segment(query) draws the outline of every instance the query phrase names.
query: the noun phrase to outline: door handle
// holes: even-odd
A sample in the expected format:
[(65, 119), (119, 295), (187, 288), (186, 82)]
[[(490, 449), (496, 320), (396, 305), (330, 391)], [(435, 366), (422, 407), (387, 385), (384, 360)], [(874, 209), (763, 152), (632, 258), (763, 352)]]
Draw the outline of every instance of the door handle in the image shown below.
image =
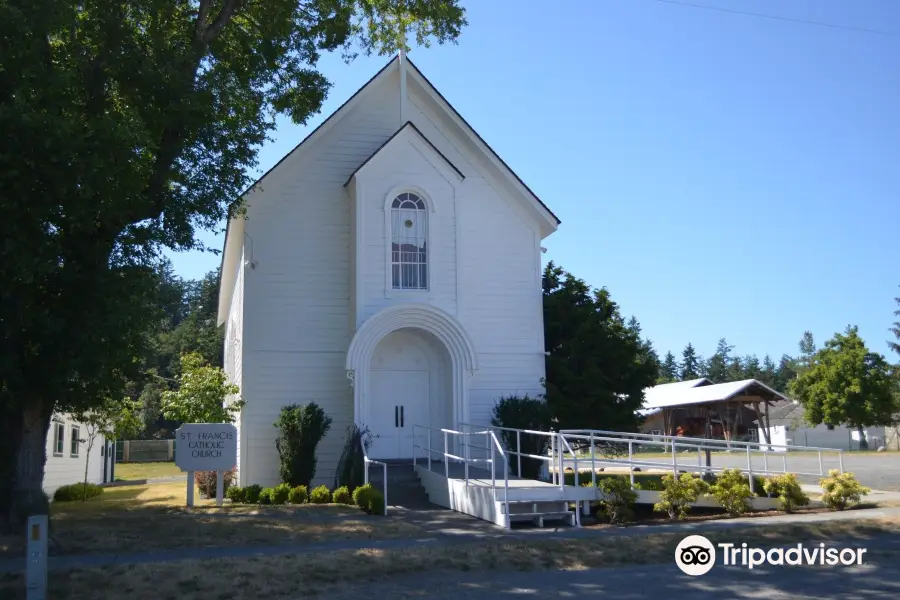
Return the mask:
[(404, 422), (404, 406), (400, 405), (400, 425), (401, 427), (405, 427)]
[(395, 405), (395, 428), (399, 426), (399, 424), (398, 411), (399, 407)]

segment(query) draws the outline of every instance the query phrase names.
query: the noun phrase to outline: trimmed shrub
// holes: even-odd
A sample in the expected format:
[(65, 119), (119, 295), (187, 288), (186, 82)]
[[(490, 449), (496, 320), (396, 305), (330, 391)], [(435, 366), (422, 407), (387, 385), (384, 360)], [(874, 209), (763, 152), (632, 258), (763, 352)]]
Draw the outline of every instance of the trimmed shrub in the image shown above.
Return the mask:
[(829, 477), (821, 479), (820, 484), (823, 490), (822, 501), (828, 508), (841, 511), (860, 502), (863, 496), (868, 495), (871, 489), (860, 484), (852, 472), (846, 472), (842, 474), (836, 469), (831, 469), (829, 473)]
[(788, 513), (794, 512), (795, 508), (808, 505), (810, 501), (809, 497), (803, 492), (801, 487), (794, 474), (790, 473), (772, 477), (766, 480), (763, 484), (763, 489), (767, 495), (778, 499), (780, 508)]
[(289, 484), (281, 483), (272, 489), (272, 504), (281, 505), (287, 503), (290, 495), (293, 490)]
[(600, 509), (597, 517), (603, 516), (607, 518), (610, 523), (620, 523), (629, 521), (634, 517), (633, 508), (637, 498), (637, 493), (631, 489), (630, 481), (624, 478), (612, 477), (598, 480), (597, 486), (603, 493), (605, 497), (600, 503)]
[(686, 473), (677, 478), (671, 474), (662, 476), (663, 489), (658, 503), (654, 504), (654, 510), (667, 513), (670, 519), (684, 519), (691, 504), (697, 501), (700, 496), (708, 491), (709, 487), (705, 481), (690, 474)]
[(280, 474), (282, 481), (293, 487), (300, 485), (308, 486), (315, 475), (317, 463), (315, 451), (318, 444), (331, 428), (332, 420), (317, 404), (312, 403), (305, 405), (291, 405), (282, 407), (279, 419), (274, 425), (277, 429), (276, 446), (280, 459)]
[(333, 502), (339, 504), (348, 504), (348, 505), (352, 503), (352, 496), (347, 486), (342, 486), (334, 490), (333, 495)]
[(376, 491), (374, 487), (370, 483), (358, 487), (353, 491), (352, 496), (353, 503), (358, 507), (364, 510), (368, 510), (369, 504), (369, 498), (372, 493)]
[(80, 500), (91, 498), (101, 495), (105, 490), (100, 486), (92, 483), (86, 483), (80, 483), (65, 485), (58, 488), (54, 493), (53, 497), (54, 501), (60, 502)]
[(291, 488), (290, 489), (288, 500), (292, 504), (303, 504), (309, 502), (309, 496), (307, 487), (302, 485)]
[(715, 499), (730, 516), (739, 516), (750, 509), (749, 500), (755, 495), (750, 490), (747, 477), (738, 469), (725, 469), (716, 479), (715, 483), (710, 486), (708, 495)]
[(246, 500), (246, 493), (245, 489), (238, 486), (231, 486), (226, 492), (226, 497), (234, 503), (244, 503)]
[(320, 485), (313, 489), (310, 495), (310, 502), (316, 504), (326, 504), (331, 503), (332, 497), (331, 491), (324, 485)]
[(368, 428), (364, 425), (360, 426), (353, 424), (347, 428), (347, 438), (336, 470), (334, 484), (335, 488), (347, 487), (351, 492), (364, 483), (366, 465), (364, 459), (363, 444), (367, 451), (372, 442), (372, 436)]
[(274, 490), (273, 488), (263, 488), (259, 494), (259, 504), (266, 505), (273, 504)]
[[(538, 398), (532, 398), (527, 395), (521, 396), (513, 395), (502, 397), (493, 409), (491, 420), (492, 426), (541, 431), (548, 431), (550, 427), (550, 412), (546, 402)], [(527, 479), (536, 479), (540, 477), (544, 461), (535, 458), (521, 457), (521, 474), (518, 473), (519, 456), (510, 454), (509, 466), (510, 474), (517, 475)], [(550, 436), (519, 433), (520, 452), (537, 456), (543, 456), (547, 454)], [(499, 435), (506, 449), (513, 452), (517, 450), (517, 433), (512, 431), (499, 431)]]
[(251, 504), (255, 504), (259, 502), (262, 489), (263, 489), (259, 484), (254, 484), (244, 487), (244, 502)]
[(376, 515), (385, 515), (385, 500), (382, 492), (374, 488), (371, 493), (367, 495), (368, 499), (368, 504), (366, 510), (369, 514)]
[[(217, 475), (217, 471), (197, 471), (194, 475), (196, 484), (200, 492), (201, 498), (216, 498)], [(223, 494), (227, 495), (227, 491), (233, 484), (235, 480), (236, 472), (234, 468), (223, 473)]]

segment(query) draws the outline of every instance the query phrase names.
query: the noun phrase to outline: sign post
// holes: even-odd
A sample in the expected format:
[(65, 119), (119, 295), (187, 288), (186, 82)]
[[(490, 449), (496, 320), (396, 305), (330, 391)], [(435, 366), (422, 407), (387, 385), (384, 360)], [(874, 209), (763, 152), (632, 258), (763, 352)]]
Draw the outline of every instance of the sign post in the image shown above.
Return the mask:
[(224, 492), (223, 474), (237, 464), (237, 431), (234, 425), (227, 423), (191, 423), (184, 424), (176, 430), (175, 461), (177, 466), (187, 473), (187, 506), (193, 506), (194, 471), (217, 471), (216, 491), (216, 505), (222, 507)]
[(26, 549), (27, 553), (26, 570), (26, 600), (45, 600), (47, 594), (48, 570), (48, 551), (49, 519), (48, 515), (29, 516), (27, 524), (27, 544)]

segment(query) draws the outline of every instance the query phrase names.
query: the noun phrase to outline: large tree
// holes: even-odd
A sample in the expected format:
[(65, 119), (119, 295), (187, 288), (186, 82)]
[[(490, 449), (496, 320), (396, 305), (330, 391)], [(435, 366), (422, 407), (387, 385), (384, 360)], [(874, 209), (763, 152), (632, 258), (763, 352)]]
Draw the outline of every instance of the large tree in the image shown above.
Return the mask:
[(27, 514), (47, 509), (42, 491), (45, 435), (54, 410), (81, 411), (119, 394), (138, 363), (151, 314), (152, 266), (161, 248), (198, 249), (197, 228), (215, 228), (227, 215), (241, 212), (233, 203), (249, 183), (258, 150), (282, 113), (302, 124), (320, 108), (330, 84), (316, 68), (321, 52), (343, 49), (388, 54), (402, 43), (400, 32), (410, 30), (418, 43), (454, 41), (466, 21), (457, 0), (87, 0), (75, 3), (52, 0), (6, 0), (0, 4), (0, 212), (0, 307), (0, 337), (4, 343), (0, 377), (0, 525), (19, 528)]
[(833, 425), (846, 424), (859, 430), (862, 449), (866, 443), (863, 432), (864, 427), (891, 424), (896, 408), (894, 394), (894, 383), (889, 365), (882, 355), (869, 351), (855, 327), (848, 327), (844, 334), (837, 334), (810, 358), (809, 362), (790, 385), (791, 394), (805, 406), (805, 420), (814, 425), (823, 423)]
[(543, 276), (543, 299), (546, 357), (546, 398), (559, 428), (633, 430), (638, 422), (634, 412), (642, 406), (644, 389), (655, 384), (659, 364), (648, 341), (641, 340), (636, 320), (629, 325), (622, 317), (618, 306), (605, 288), (595, 289), (551, 262), (546, 266)]

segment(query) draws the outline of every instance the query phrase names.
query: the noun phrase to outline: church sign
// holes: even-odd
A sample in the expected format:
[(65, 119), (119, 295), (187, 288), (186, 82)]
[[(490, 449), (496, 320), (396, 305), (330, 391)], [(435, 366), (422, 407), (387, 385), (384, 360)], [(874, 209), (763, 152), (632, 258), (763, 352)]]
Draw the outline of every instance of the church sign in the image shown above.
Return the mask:
[(191, 423), (183, 425), (175, 431), (175, 463), (182, 470), (187, 472), (187, 502), (189, 506), (193, 505), (194, 471), (217, 471), (217, 504), (222, 505), (222, 492), (223, 472), (231, 469), (237, 465), (237, 430), (233, 424), (223, 423)]

